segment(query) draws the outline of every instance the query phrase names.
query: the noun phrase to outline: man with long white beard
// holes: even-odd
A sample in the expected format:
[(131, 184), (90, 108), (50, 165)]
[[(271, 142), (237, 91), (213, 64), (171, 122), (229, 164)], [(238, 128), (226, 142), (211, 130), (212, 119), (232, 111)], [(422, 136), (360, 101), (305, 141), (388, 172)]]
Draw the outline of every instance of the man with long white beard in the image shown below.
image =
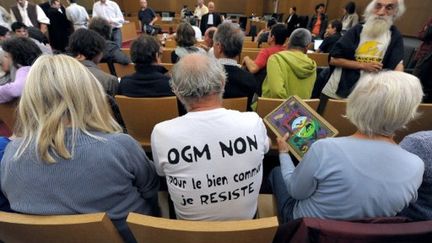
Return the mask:
[(330, 62), (331, 68), (330, 78), (322, 91), (321, 99), (325, 101), (320, 106), (321, 111), (328, 98), (342, 99), (345, 98), (350, 94), (358, 80), (367, 73), (375, 73), (384, 70), (392, 70), (403, 71), (403, 40), (401, 34), (393, 24), (396, 19), (403, 15), (405, 8), (404, 0), (373, 0), (367, 7), (364, 14), (366, 21), (364, 24), (359, 24), (349, 30), (335, 45), (330, 54), (331, 58)]

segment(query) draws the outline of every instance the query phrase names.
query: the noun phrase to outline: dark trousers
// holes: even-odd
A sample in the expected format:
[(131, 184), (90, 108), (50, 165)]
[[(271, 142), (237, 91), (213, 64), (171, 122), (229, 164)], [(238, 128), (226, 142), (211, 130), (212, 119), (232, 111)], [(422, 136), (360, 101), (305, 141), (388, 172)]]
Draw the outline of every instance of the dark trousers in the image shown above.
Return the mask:
[(297, 201), (288, 194), (287, 187), (283, 179), (281, 171), (281, 167), (275, 167), (270, 173), (268, 178), (272, 191), (276, 198), (277, 206), (277, 211), (279, 216), (279, 220), (281, 224), (293, 220), (293, 213), (294, 207)]
[(111, 40), (115, 42), (118, 46), (120, 49), (122, 46), (122, 35), (121, 28), (113, 28), (112, 31)]

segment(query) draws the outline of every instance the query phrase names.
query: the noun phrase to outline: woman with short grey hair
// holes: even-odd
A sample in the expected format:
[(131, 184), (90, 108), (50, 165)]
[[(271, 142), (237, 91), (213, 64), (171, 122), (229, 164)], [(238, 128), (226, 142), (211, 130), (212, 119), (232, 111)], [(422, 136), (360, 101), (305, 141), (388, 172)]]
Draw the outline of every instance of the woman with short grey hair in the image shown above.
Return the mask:
[(322, 139), (313, 144), (296, 168), (288, 154), (287, 135), (283, 138), (278, 139), (279, 146), (281, 167), (275, 168), (270, 177), (273, 191), (277, 199), (279, 213), (283, 221), (306, 217), (314, 217), (328, 219), (350, 220), (373, 217), (383, 217), (394, 216), (417, 198), (417, 190), (421, 183), (424, 170), (424, 163), (419, 157), (400, 148), (393, 139), (395, 132), (403, 127), (410, 121), (416, 117), (418, 107), (422, 99), (423, 93), (419, 80), (413, 76), (402, 72), (388, 71), (366, 76), (360, 80), (354, 90), (348, 98), (347, 109), (347, 118), (359, 129), (356, 133), (348, 137)]

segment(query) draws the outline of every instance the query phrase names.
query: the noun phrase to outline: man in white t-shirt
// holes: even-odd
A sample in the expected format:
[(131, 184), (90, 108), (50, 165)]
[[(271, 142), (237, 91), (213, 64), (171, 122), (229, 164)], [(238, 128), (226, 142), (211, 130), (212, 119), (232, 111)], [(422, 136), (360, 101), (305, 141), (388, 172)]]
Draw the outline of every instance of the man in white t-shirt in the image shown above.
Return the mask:
[(111, 40), (115, 42), (120, 49), (122, 45), (122, 34), (121, 29), (125, 21), (123, 15), (119, 6), (116, 2), (109, 0), (99, 0), (93, 4), (92, 18), (97, 17), (101, 17), (107, 20), (111, 24), (112, 30), (111, 36)]
[[(322, 95), (323, 101), (329, 98), (341, 99), (346, 98), (351, 92), (358, 80), (366, 73), (371, 73), (379, 72), (383, 70), (392, 70), (403, 71), (403, 41), (402, 36), (395, 26), (393, 26), (394, 21), (405, 12), (404, 0), (373, 0), (367, 7), (365, 11), (366, 22), (355, 26), (348, 31), (335, 45), (330, 54), (331, 58), (330, 63), (334, 67), (327, 83), (322, 91)], [(320, 105), (319, 111), (322, 111), (325, 102)]]
[(68, 20), (73, 24), (74, 28), (74, 30), (76, 30), (80, 28), (87, 28), (87, 26), (89, 18), (88, 14), (86, 10), (83, 6), (78, 5), (75, 0), (68, 0), (69, 5), (66, 9), (66, 15)]
[(175, 207), (177, 218), (189, 220), (228, 220), (251, 219), (256, 215), (257, 201), (262, 180), (263, 170), (262, 162), (264, 155), (269, 149), (270, 144), (263, 121), (256, 113), (227, 110), (222, 107), (222, 98), (226, 80), (226, 76), (223, 66), (206, 55), (198, 54), (191, 54), (182, 58), (174, 67), (172, 73), (172, 87), (173, 91), (188, 111), (187, 115), (157, 124), (152, 133), (151, 141), (153, 157), (156, 169), (159, 175), (166, 177), (169, 192)]
[(17, 4), (11, 7), (11, 23), (18, 22), (23, 22), (26, 26), (31, 27), (39, 28), (43, 33), (47, 32), (50, 21), (40, 6), (29, 2), (26, 0), (16, 0)]

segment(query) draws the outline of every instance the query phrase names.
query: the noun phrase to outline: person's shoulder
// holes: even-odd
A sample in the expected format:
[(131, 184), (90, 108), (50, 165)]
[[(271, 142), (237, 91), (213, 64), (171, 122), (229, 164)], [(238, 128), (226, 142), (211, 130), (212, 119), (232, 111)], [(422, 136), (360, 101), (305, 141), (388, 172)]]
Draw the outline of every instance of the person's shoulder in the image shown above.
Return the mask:
[(432, 140), (432, 130), (430, 131), (423, 131), (412, 134), (409, 135), (404, 138), (400, 144), (402, 147), (403, 148), (409, 147), (418, 148), (419, 146), (420, 145), (427, 144), (431, 149), (432, 150)]
[(119, 133), (110, 133), (98, 134), (98, 136), (100, 136), (103, 138), (107, 139), (108, 143), (112, 146), (116, 148), (122, 147), (126, 149), (137, 146), (138, 142), (128, 134), (117, 132)]

